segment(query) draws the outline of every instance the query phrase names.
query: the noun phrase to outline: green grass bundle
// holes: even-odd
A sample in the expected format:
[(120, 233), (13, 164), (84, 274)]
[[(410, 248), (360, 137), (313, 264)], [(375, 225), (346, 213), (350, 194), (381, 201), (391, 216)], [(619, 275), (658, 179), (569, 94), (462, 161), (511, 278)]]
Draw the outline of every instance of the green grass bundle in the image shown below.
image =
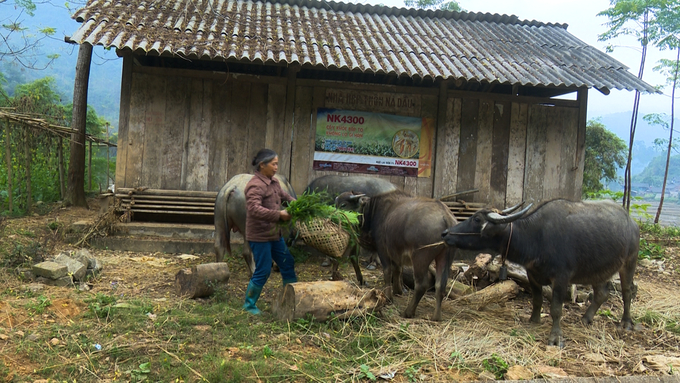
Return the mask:
[(295, 227), (296, 223), (307, 224), (316, 219), (326, 219), (338, 225), (350, 235), (350, 242), (349, 246), (358, 246), (359, 217), (359, 213), (351, 211), (340, 210), (329, 204), (333, 201), (326, 191), (320, 192), (305, 192), (294, 201), (289, 203), (286, 209), (291, 216), (291, 220), (281, 224), (290, 228)]

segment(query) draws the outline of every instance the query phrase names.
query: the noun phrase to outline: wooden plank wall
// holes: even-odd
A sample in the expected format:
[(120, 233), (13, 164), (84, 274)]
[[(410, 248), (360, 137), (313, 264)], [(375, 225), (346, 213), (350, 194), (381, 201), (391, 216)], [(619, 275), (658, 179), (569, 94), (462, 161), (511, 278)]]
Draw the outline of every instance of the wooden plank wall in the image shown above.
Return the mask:
[[(196, 71), (137, 67), (129, 70), (129, 107), (121, 108), (126, 117), (120, 128), (119, 136), (124, 150), (119, 150), (116, 178), (117, 186), (131, 188), (140, 187), (173, 190), (218, 191), (227, 180), (236, 174), (253, 172), (249, 162), (260, 148), (269, 147), (280, 153), (290, 152), (292, 126), (287, 127), (283, 124), (286, 99), (285, 79), (275, 78), (269, 79), (250, 76), (211, 75)], [(281, 168), (290, 169), (290, 157), (280, 156)]]
[(461, 197), (468, 202), (482, 202), (498, 208), (511, 206), (524, 200), (536, 202), (557, 197), (580, 199), (579, 179), (582, 175), (582, 167), (574, 166), (574, 158), (578, 159), (579, 103), (575, 101), (550, 103), (545, 100), (533, 100), (526, 98), (513, 98), (501, 96), (494, 99), (489, 95), (481, 95), (476, 99), (457, 92), (447, 100), (447, 122), (437, 134), (438, 138), (436, 158), (437, 169), (433, 197), (440, 197), (459, 191), (478, 189), (477, 193)]
[[(316, 117), (316, 109), (321, 107), (363, 111), (436, 119), (445, 115), (445, 123), (436, 123), (432, 177), (378, 176), (389, 180), (399, 188), (415, 195), (437, 198), (464, 190), (479, 189), (479, 192), (465, 196), (466, 201), (487, 203), (497, 208), (513, 205), (523, 200), (536, 201), (560, 196), (579, 200), (582, 172), (585, 92), (579, 92), (579, 101), (555, 101), (467, 92), (449, 91), (445, 102), (439, 102), (440, 89), (353, 84), (279, 77), (214, 74), (188, 70), (136, 67), (125, 58), (123, 73), (119, 158), (115, 175), (118, 187), (142, 187), (171, 190), (217, 191), (231, 177), (240, 173), (251, 173), (250, 160), (261, 147), (269, 147), (280, 153), (280, 173), (288, 177), (298, 194), (315, 178), (327, 174), (351, 175), (346, 173), (313, 170)], [(294, 96), (294, 102), (286, 102), (289, 95)], [(439, 105), (447, 109), (439, 114)], [(284, 123), (289, 114), (292, 123)]]

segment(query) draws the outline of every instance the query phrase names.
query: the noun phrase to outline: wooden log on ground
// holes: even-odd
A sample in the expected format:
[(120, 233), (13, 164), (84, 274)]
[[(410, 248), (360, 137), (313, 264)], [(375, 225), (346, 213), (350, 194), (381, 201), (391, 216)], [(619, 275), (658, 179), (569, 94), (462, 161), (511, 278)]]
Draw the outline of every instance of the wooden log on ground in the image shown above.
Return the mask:
[(475, 309), (480, 310), (489, 305), (495, 303), (503, 303), (515, 297), (519, 291), (519, 286), (512, 280), (507, 280), (502, 282), (495, 284), (471, 294), (458, 298), (451, 303), (455, 305), (462, 304), (474, 307)]
[(274, 312), (278, 319), (284, 321), (293, 321), (311, 315), (315, 320), (323, 321), (332, 316), (342, 319), (364, 315), (380, 308), (386, 304), (386, 298), (382, 291), (374, 289), (367, 290), (361, 289), (345, 281), (318, 281), (314, 282), (302, 282), (292, 283), (285, 286), (279, 300), (274, 306)]
[(192, 298), (197, 298), (209, 296), (215, 292), (215, 288), (228, 282), (230, 276), (230, 272), (227, 263), (221, 262), (213, 263), (201, 264), (193, 267), (180, 270), (176, 275), (175, 280), (175, 288), (177, 295)]

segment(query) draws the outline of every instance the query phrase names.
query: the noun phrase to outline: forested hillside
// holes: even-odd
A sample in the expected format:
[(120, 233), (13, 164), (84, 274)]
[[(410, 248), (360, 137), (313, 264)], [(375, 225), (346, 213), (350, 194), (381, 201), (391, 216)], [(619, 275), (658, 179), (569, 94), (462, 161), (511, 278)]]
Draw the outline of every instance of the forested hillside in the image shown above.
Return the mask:
[[(63, 103), (67, 104), (72, 102), (78, 46), (66, 43), (64, 38), (73, 34), (80, 24), (71, 18), (71, 14), (82, 4), (70, 3), (73, 8), (68, 9), (62, 3), (36, 2), (36, 9), (33, 16), (10, 4), (0, 5), (0, 10), (3, 14), (0, 18), (4, 23), (9, 22), (20, 23), (22, 27), (27, 28), (26, 35), (36, 35), (37, 30), (43, 28), (54, 28), (56, 32), (53, 36), (40, 41), (40, 46), (33, 57), (27, 57), (27, 62), (35, 62), (34, 69), (29, 69), (15, 61), (7, 58), (0, 61), (0, 72), (4, 74), (6, 82), (2, 87), (12, 96), (17, 86), (48, 76), (55, 79), (56, 89)], [(110, 122), (114, 132), (118, 130), (120, 81), (123, 60), (117, 57), (114, 50), (106, 50), (101, 47), (95, 47), (93, 54), (89, 85), (88, 104), (95, 108), (96, 112)], [(60, 55), (47, 68), (41, 69), (49, 62), (48, 55)], [(19, 34), (13, 34), (13, 38), (18, 38)]]

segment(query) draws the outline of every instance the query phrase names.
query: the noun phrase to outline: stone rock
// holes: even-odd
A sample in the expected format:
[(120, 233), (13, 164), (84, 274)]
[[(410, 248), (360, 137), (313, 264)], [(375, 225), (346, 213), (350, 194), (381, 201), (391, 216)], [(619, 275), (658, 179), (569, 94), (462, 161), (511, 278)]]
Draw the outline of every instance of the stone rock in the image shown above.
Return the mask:
[(30, 268), (22, 268), (17, 271), (18, 276), (23, 280), (26, 281), (30, 281), (34, 280), (36, 276)]
[(81, 280), (85, 277), (87, 269), (86, 265), (62, 253), (57, 256), (54, 260), (54, 262), (65, 265), (68, 269), (68, 273), (72, 275), (75, 280)]
[(61, 287), (72, 286), (73, 282), (70, 276), (66, 276), (58, 279), (53, 279), (41, 277), (36, 278), (36, 282), (41, 283), (45, 285)]
[(534, 375), (532, 371), (527, 368), (527, 367), (519, 365), (515, 365), (510, 367), (504, 376), (505, 380), (529, 380), (533, 379)]
[(568, 374), (562, 369), (557, 367), (547, 366), (536, 366), (535, 370), (537, 374), (546, 379), (556, 379), (567, 378)]
[(80, 282), (78, 285), (78, 290), (81, 291), (89, 291), (91, 288), (89, 284)]
[(484, 371), (478, 375), (478, 380), (481, 381), (495, 381), (495, 375), (492, 373), (488, 371)]
[(38, 283), (31, 283), (31, 284), (24, 286), (24, 290), (29, 291), (33, 293), (35, 293), (44, 289), (44, 284)]
[(88, 269), (92, 269), (95, 273), (96, 274), (102, 271), (104, 266), (100, 259), (95, 258), (91, 258), (90, 266), (88, 266)]
[(65, 265), (50, 261), (46, 261), (37, 264), (33, 266), (32, 270), (35, 275), (39, 277), (43, 277), (49, 279), (53, 279), (55, 280), (64, 277), (68, 275), (68, 269)]
[(58, 345), (60, 343), (59, 339), (55, 338), (53, 338), (50, 340), (50, 344), (54, 346)]
[(26, 339), (32, 342), (38, 341), (40, 337), (39, 334), (35, 333), (32, 333), (26, 337)]

